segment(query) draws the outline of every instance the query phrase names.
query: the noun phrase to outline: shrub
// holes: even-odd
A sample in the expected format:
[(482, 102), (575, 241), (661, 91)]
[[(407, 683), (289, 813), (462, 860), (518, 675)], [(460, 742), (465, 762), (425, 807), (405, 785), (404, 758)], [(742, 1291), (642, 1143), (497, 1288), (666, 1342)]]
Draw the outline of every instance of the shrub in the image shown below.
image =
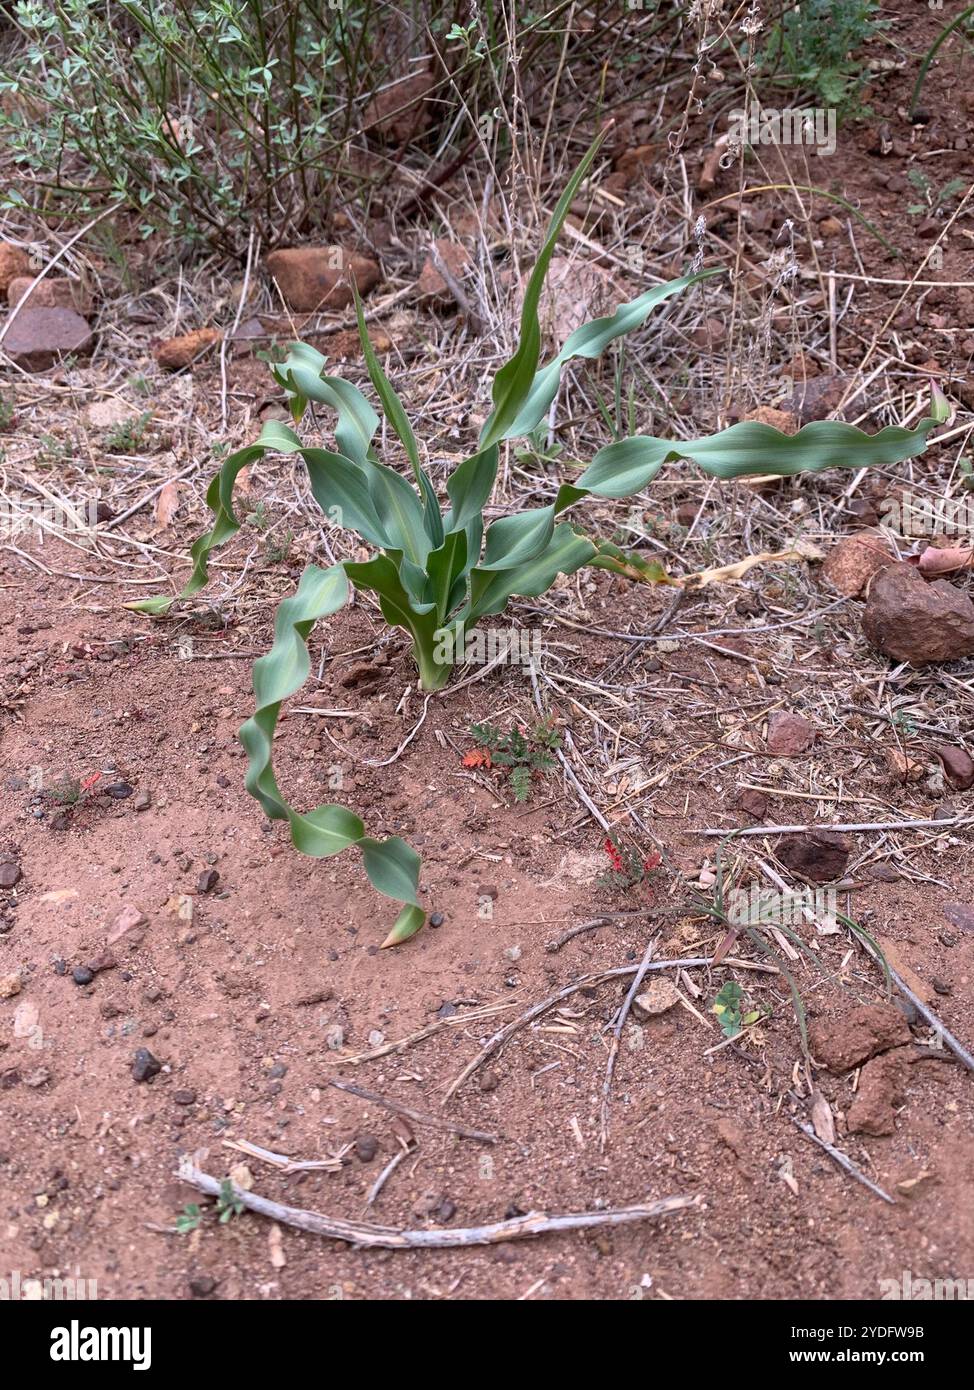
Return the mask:
[[(578, 327), (555, 357), (540, 370), (539, 297), (560, 228), (601, 141), (596, 139), (565, 189), (525, 291), (518, 349), (493, 379), (493, 409), (484, 425), (477, 450), (457, 467), (445, 484), (450, 506), (443, 512), (403, 406), (372, 351), (357, 295), (359, 326), (368, 372), (388, 423), (405, 449), (416, 483), (377, 459), (372, 445), (380, 420), (362, 393), (347, 381), (326, 374), (323, 356), (306, 344), (293, 344), (285, 361), (270, 368), (287, 394), (295, 424), (312, 401), (335, 409), (338, 452), (305, 445), (291, 427), (268, 421), (256, 443), (228, 457), (207, 491), (214, 526), (192, 546), (193, 571), (179, 598), (189, 597), (206, 583), (208, 555), (240, 529), (231, 501), (239, 472), (267, 452), (300, 453), (308, 470), (311, 489), (320, 507), (377, 552), (370, 560), (306, 568), (296, 593), (278, 607), (272, 650), (254, 664), (255, 713), (239, 733), (250, 760), (245, 783), (270, 817), (288, 819), (294, 844), (308, 854), (326, 856), (358, 844), (372, 885), (405, 904), (387, 945), (418, 931), (425, 916), (416, 899), (420, 858), (398, 837), (379, 842), (365, 836), (362, 821), (340, 806), (324, 806), (302, 815), (285, 803), (272, 770), (272, 740), (281, 703), (301, 686), (311, 668), (306, 643), (313, 625), (345, 604), (349, 582), (376, 595), (385, 621), (407, 632), (423, 690), (434, 691), (447, 684), (464, 643), (453, 640), (466, 625), (503, 611), (512, 596), (541, 596), (560, 575), (590, 564), (644, 582), (673, 582), (659, 566), (585, 534), (558, 516), (589, 496), (620, 499), (639, 492), (669, 460), (690, 460), (718, 479), (893, 464), (923, 452), (929, 432), (948, 415), (945, 400), (936, 390), (931, 414), (913, 430), (890, 426), (871, 436), (842, 422), (813, 422), (789, 436), (761, 423), (743, 422), (708, 437), (682, 443), (637, 434), (605, 446), (575, 482), (562, 484), (552, 504), (497, 519), (485, 528), (484, 511), (494, 487), (500, 443), (529, 434), (541, 422), (557, 393), (562, 367), (572, 358), (595, 358), (614, 340), (640, 326), (655, 306), (720, 270), (705, 270), (650, 289), (612, 314)], [(133, 610), (161, 615), (176, 600), (161, 596), (126, 605)]]

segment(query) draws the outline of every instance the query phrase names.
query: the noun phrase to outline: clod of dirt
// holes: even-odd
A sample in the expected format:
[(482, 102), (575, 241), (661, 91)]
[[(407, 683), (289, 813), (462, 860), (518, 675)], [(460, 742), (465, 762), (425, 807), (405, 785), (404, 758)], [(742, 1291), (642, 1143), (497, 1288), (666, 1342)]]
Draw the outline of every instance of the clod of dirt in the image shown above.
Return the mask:
[(427, 69), (393, 84), (377, 94), (365, 111), (363, 123), (366, 133), (403, 145), (428, 129), (432, 119), (430, 103), (427, 99), (436, 85), (436, 77), (431, 70)]
[(208, 327), (167, 339), (156, 348), (155, 355), (157, 362), (162, 369), (172, 371), (181, 370), (190, 366), (223, 337), (222, 331), (216, 328)]
[(830, 551), (822, 567), (822, 578), (831, 588), (848, 597), (857, 597), (864, 593), (870, 582), (878, 572), (896, 562), (885, 538), (879, 530), (869, 529), (858, 532), (843, 539)]
[(0, 888), (7, 889), (13, 888), (20, 880), (22, 876), (22, 871), (18, 862), (11, 860), (0, 863)]
[(651, 981), (643, 992), (635, 997), (632, 1004), (632, 1013), (638, 1019), (645, 1019), (663, 1014), (679, 1003), (679, 993), (669, 979), (657, 979)]
[(48, 277), (36, 282), (31, 276), (18, 276), (11, 281), (7, 289), (7, 301), (11, 307), (19, 303), (25, 294), (24, 308), (65, 308), (82, 315), (89, 313), (92, 307), (90, 298), (77, 283), (65, 277)]
[(19, 973), (16, 972), (0, 977), (0, 999), (6, 999), (14, 997), (19, 994), (22, 988), (22, 980)]
[(0, 242), (0, 294), (6, 295), (11, 281), (19, 277), (28, 276), (30, 271), (30, 263), (27, 254), (19, 247), (7, 242)]
[(895, 1129), (895, 1109), (904, 1103), (909, 1062), (909, 1052), (898, 1048), (867, 1062), (862, 1071), (856, 1096), (847, 1113), (847, 1125), (849, 1132), (877, 1136), (891, 1135)]
[(765, 793), (751, 789), (746, 788), (741, 790), (736, 800), (735, 805), (746, 814), (759, 821), (763, 820), (767, 814), (769, 803), (769, 798)]
[(964, 790), (974, 786), (974, 761), (965, 750), (949, 745), (935, 745), (932, 750), (942, 764), (944, 773), (948, 781), (956, 788)]
[(132, 1067), (132, 1077), (137, 1082), (145, 1082), (162, 1071), (162, 1064), (148, 1049), (138, 1048), (135, 1054)]
[(768, 751), (777, 756), (796, 756), (806, 751), (814, 741), (817, 731), (814, 725), (804, 717), (787, 711), (778, 711), (770, 716), (768, 726), (767, 745)]
[(914, 666), (956, 659), (974, 654), (974, 604), (967, 595), (943, 579), (927, 582), (913, 566), (900, 562), (887, 568), (873, 580), (862, 619), (863, 633), (872, 646), (885, 655)]
[(778, 859), (794, 874), (813, 882), (825, 883), (840, 878), (845, 869), (851, 850), (848, 840), (838, 832), (816, 829), (785, 838), (776, 850)]
[[(463, 244), (447, 237), (435, 238), (436, 251), (456, 281), (461, 282), (471, 264), (471, 255)], [(431, 251), (427, 256), (416, 284), (416, 295), (419, 300), (442, 298), (451, 298), (446, 282), (437, 267)]]
[(785, 434), (792, 435), (798, 432), (798, 422), (794, 414), (789, 411), (766, 406), (759, 406), (742, 417), (743, 421), (765, 424)]
[(379, 1143), (376, 1137), (367, 1133), (362, 1133), (357, 1136), (354, 1142), (354, 1150), (357, 1158), (364, 1163), (370, 1163), (375, 1157), (379, 1148)]
[(813, 1058), (832, 1072), (845, 1072), (885, 1051), (912, 1042), (909, 1024), (901, 1011), (894, 1004), (883, 1003), (856, 1006), (836, 1019), (819, 1018), (809, 1024), (809, 1044)]
[(3, 341), (3, 349), (19, 367), (27, 371), (40, 371), (48, 369), (65, 356), (85, 356), (91, 352), (93, 345), (93, 334), (86, 320), (73, 310), (64, 308), (28, 308), (24, 307), (11, 323)]
[(267, 271), (276, 282), (289, 308), (304, 312), (325, 309), (332, 311), (347, 307), (352, 301), (352, 293), (348, 284), (349, 270), (353, 275), (360, 294), (365, 295), (380, 280), (380, 269), (374, 260), (336, 246), (308, 246), (272, 251), (266, 259)]

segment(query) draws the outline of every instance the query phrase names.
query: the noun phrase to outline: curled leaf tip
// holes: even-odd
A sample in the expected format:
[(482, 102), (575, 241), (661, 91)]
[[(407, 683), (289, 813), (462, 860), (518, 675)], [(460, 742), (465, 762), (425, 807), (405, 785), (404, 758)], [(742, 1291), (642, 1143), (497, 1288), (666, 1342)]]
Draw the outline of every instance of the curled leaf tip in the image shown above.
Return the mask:
[(416, 905), (406, 904), (400, 912), (392, 929), (381, 945), (382, 949), (388, 948), (401, 944), (416, 934), (424, 924), (426, 917), (425, 911)]

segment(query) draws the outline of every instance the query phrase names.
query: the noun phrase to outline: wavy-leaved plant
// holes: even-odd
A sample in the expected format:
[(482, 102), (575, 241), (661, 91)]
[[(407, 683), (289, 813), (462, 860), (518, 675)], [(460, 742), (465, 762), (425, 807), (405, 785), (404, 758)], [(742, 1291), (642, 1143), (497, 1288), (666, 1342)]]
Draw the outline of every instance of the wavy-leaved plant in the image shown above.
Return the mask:
[[(327, 857), (357, 844), (373, 887), (404, 905), (384, 945), (396, 944), (417, 932), (426, 915), (417, 898), (420, 858), (401, 838), (372, 839), (357, 816), (335, 804), (299, 814), (284, 800), (272, 767), (273, 736), (282, 702), (301, 687), (311, 668), (306, 642), (315, 623), (344, 605), (350, 584), (376, 594), (385, 621), (407, 631), (423, 690), (436, 691), (449, 680), (465, 627), (504, 610), (511, 596), (541, 596), (558, 577), (590, 564), (651, 583), (668, 579), (661, 567), (589, 536), (558, 517), (587, 497), (622, 498), (640, 492), (668, 461), (689, 460), (717, 478), (889, 465), (921, 453), (931, 430), (947, 416), (946, 401), (936, 391), (930, 415), (913, 430), (890, 426), (871, 436), (843, 422), (814, 422), (788, 436), (762, 423), (742, 422), (709, 437), (684, 442), (639, 435), (619, 440), (600, 450), (575, 482), (562, 484), (551, 504), (499, 518), (486, 527), (482, 515), (494, 489), (500, 444), (529, 434), (540, 424), (556, 395), (563, 365), (573, 358), (595, 358), (614, 340), (639, 327), (655, 306), (720, 270), (706, 270), (654, 287), (617, 310), (576, 329), (553, 360), (540, 367), (539, 298), (559, 231), (599, 146), (597, 139), (574, 174), (558, 204), (525, 292), (517, 351), (493, 379), (491, 412), (483, 427), (476, 451), (456, 468), (445, 484), (449, 505), (442, 509), (403, 405), (384, 374), (368, 339), (360, 302), (356, 306), (367, 370), (386, 418), (405, 450), (415, 482), (377, 459), (373, 443), (380, 419), (363, 394), (349, 382), (325, 373), (325, 358), (308, 344), (294, 343), (285, 361), (270, 368), (287, 394), (294, 423), (298, 425), (311, 401), (335, 409), (337, 452), (304, 444), (292, 428), (268, 421), (256, 443), (228, 457), (206, 493), (214, 524), (192, 547), (193, 572), (178, 598), (187, 598), (207, 583), (207, 557), (241, 526), (231, 505), (239, 471), (268, 452), (301, 454), (316, 502), (376, 551), (371, 559), (306, 569), (295, 593), (278, 607), (272, 649), (253, 666), (256, 711), (239, 732), (249, 759), (245, 785), (270, 818), (288, 820), (294, 846), (312, 856)], [(163, 614), (176, 599), (161, 596), (127, 605), (135, 611)]]

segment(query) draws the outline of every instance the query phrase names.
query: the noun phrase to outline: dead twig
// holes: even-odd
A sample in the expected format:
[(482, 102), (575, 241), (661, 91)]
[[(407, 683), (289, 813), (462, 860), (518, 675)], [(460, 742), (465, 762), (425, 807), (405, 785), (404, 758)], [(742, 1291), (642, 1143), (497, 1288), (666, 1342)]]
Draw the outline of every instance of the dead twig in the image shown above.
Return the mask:
[[(494, 1224), (472, 1228), (407, 1230), (348, 1220), (282, 1204), (231, 1184), (234, 1199), (247, 1209), (277, 1222), (327, 1238), (345, 1242), (356, 1248), (413, 1249), (439, 1249), (494, 1244), (556, 1232), (614, 1226), (655, 1219), (689, 1208), (698, 1208), (702, 1203), (702, 1197), (673, 1196), (648, 1204), (596, 1212), (581, 1212), (552, 1216), (536, 1212)], [(224, 1182), (184, 1161), (177, 1173), (180, 1180), (211, 1196), (220, 1196)]]
[(846, 1154), (818, 1136), (812, 1126), (807, 1124), (792, 1116), (792, 1121), (803, 1133), (826, 1151), (839, 1166), (883, 1200), (890, 1204), (895, 1204), (894, 1199), (880, 1187), (865, 1176)]
[(437, 1117), (417, 1111), (399, 1102), (346, 1082), (331, 1078), (328, 1084), (334, 1088), (346, 1092), (371, 1103), (380, 1105), (419, 1124), (426, 1125), (439, 1130), (454, 1133), (461, 1137), (489, 1144), (497, 1143), (500, 1136), (468, 1128)]
[(621, 1034), (633, 1000), (648, 969), (654, 952), (658, 943), (657, 937), (648, 944), (642, 960), (623, 1002), (612, 1024), (612, 1037), (606, 1065), (606, 1072), (602, 1088), (599, 1149), (604, 1151), (608, 1138), (610, 1096), (612, 1080), (616, 1061), (621, 1043)]

